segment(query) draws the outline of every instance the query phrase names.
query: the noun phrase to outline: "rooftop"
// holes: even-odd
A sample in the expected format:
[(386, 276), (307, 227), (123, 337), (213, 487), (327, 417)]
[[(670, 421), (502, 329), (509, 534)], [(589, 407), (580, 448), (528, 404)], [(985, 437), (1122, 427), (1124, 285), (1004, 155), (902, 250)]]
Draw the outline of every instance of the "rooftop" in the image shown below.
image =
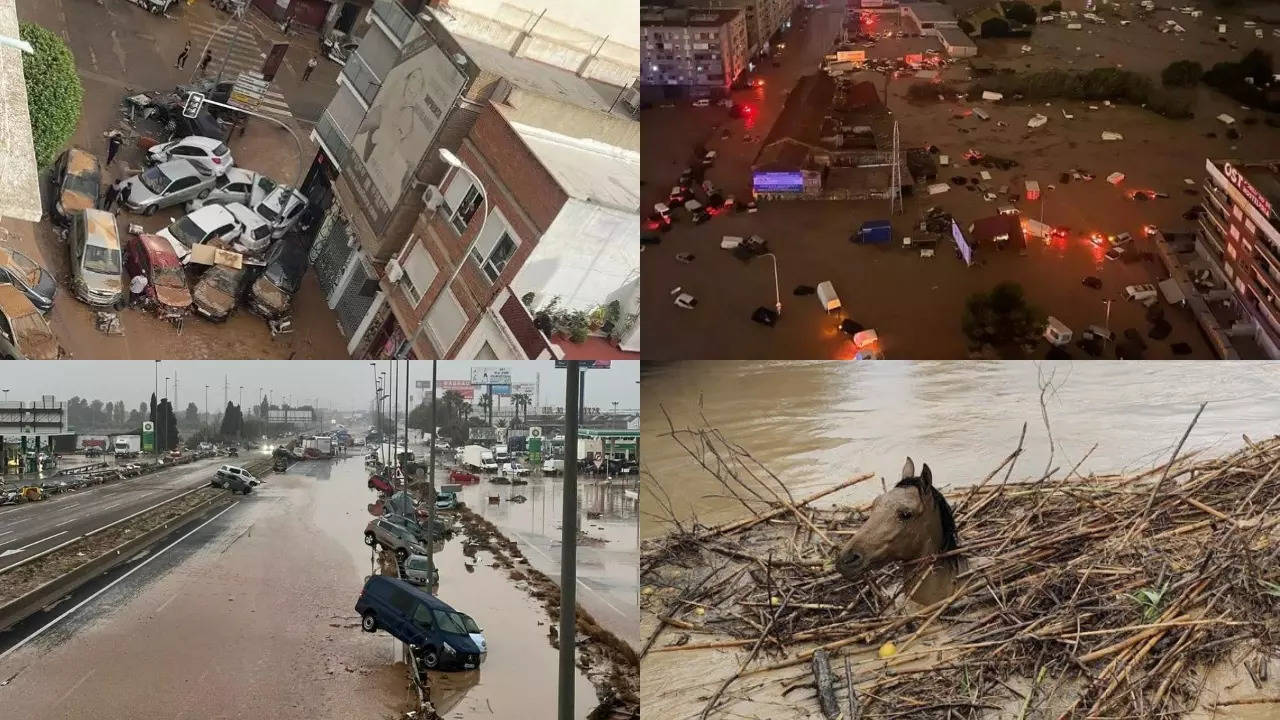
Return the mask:
[(628, 151), (596, 141), (569, 137), (532, 126), (513, 123), (513, 128), (570, 197), (633, 213), (638, 212), (639, 200), (638, 180), (640, 169), (640, 153)]
[(957, 17), (950, 7), (941, 3), (931, 2), (923, 2), (904, 5), (904, 9), (909, 10), (920, 22), (955, 22)]
[(1241, 162), (1228, 160), (1216, 163), (1221, 167), (1225, 162), (1230, 162), (1233, 168), (1237, 169), (1244, 177), (1272, 206), (1273, 217), (1280, 209), (1280, 161), (1273, 161)]
[(708, 27), (718, 27), (732, 22), (735, 17), (743, 13), (741, 8), (713, 9), (672, 8), (648, 6), (641, 8), (640, 18), (642, 27), (691, 27), (695, 26)]
[(946, 43), (954, 47), (976, 47), (976, 42), (963, 31), (957, 27), (949, 27), (937, 28), (937, 32)]

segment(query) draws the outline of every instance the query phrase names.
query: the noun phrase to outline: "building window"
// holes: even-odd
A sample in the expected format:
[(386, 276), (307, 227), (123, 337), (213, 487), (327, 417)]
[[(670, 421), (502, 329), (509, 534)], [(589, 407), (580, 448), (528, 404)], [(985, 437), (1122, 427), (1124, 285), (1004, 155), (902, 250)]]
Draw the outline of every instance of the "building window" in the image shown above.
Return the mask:
[(1240, 233), (1238, 227), (1234, 225), (1232, 225), (1229, 230), (1229, 234), (1232, 239), (1239, 240), (1240, 238)]
[(467, 318), (456, 298), (451, 291), (446, 288), (440, 295), (426, 318), (426, 325), (429, 336), (439, 355), (447, 353), (466, 324)]
[(1228, 243), (1226, 251), (1227, 256), (1232, 260), (1236, 260), (1236, 250), (1234, 245)]
[(1247, 232), (1251, 234), (1255, 232), (1256, 227), (1250, 218), (1245, 218), (1245, 228)]
[(425, 246), (419, 244), (414, 246), (404, 262), (401, 285), (406, 295), (415, 307), (422, 301), (423, 296), (438, 272), (437, 267), (429, 252)]
[(482, 268), (491, 281), (496, 281), (501, 274), (507, 263), (514, 254), (517, 245), (508, 232), (504, 231), (487, 255), (482, 257), (477, 251), (473, 251), (473, 258)]
[(500, 359), (496, 354), (490, 344), (486, 341), (473, 359), (478, 360), (496, 360)]
[(454, 176), (445, 189), (440, 211), (447, 220), (459, 234), (464, 233), (470, 221), (483, 201), (483, 196), (479, 188), (472, 184), (470, 177), (460, 171), (455, 171)]
[(1243, 211), (1239, 205), (1233, 205), (1233, 215), (1237, 220), (1241, 220), (1243, 217)]

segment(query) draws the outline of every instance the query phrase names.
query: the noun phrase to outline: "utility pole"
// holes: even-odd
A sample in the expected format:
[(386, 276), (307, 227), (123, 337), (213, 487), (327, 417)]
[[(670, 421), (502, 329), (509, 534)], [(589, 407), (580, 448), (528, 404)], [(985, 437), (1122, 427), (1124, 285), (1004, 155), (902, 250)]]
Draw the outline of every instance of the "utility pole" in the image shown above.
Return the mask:
[(562, 522), (561, 575), (560, 581), (561, 597), (559, 639), (558, 720), (574, 720), (575, 663), (576, 551), (578, 521), (577, 516), (577, 441), (579, 417), (578, 408), (581, 398), (580, 384), (582, 377), (578, 361), (572, 360), (567, 362), (566, 379), (566, 402), (565, 453)]
[(204, 425), (207, 426), (209, 425), (210, 419), (208, 412), (208, 395), (209, 385), (206, 384), (204, 387), (205, 392), (204, 407)]
[[(437, 361), (432, 359), (431, 400), (431, 441), (429, 451), (429, 467), (428, 474), (429, 480), (427, 500), (428, 504), (428, 527), (430, 533), (434, 533), (436, 518), (436, 487), (435, 476), (436, 439), (435, 437), (437, 418), (436, 414), (437, 410), (436, 389), (437, 385)], [(434, 534), (431, 535), (432, 545), (427, 553), (428, 563), (427, 575), (429, 583), (435, 576), (434, 549)]]

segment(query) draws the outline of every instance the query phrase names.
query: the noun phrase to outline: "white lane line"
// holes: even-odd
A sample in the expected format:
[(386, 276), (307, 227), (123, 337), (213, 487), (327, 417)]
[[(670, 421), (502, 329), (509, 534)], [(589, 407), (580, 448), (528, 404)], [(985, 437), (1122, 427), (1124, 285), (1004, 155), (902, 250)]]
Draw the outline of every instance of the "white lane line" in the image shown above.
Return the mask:
[(54, 525), (54, 527), (60, 527), (80, 519), (84, 516), (76, 516), (65, 521), (61, 523)]
[(154, 612), (157, 614), (161, 612), (166, 607), (175, 599), (178, 597), (178, 593), (175, 592), (172, 596), (158, 607)]
[(112, 504), (98, 508), (96, 509), (104, 511), (108, 510), (119, 505), (123, 503), (123, 500)]
[[(581, 579), (577, 579), (576, 583), (603, 603), (623, 617), (627, 617), (627, 614), (612, 604), (600, 593), (586, 584)], [(559, 560), (552, 558), (535, 545), (527, 540), (524, 536), (517, 532), (511, 530), (511, 534), (514, 535), (524, 543), (524, 545), (538, 553), (555, 567), (559, 567)], [(560, 575), (563, 575), (562, 570)]]
[(96, 673), (96, 667), (87, 673), (60, 697), (59, 697), (51, 707), (56, 706), (65, 700), (81, 685), (93, 675)]
[(66, 531), (61, 531), (59, 532), (37, 541), (30, 543), (19, 548), (6, 550), (0, 554), (0, 557), (4, 557), (13, 554), (19, 553), (24, 550), (66, 533)]
[(15, 531), (10, 530), (2, 533), (0, 533), (0, 536), (4, 536), (5, 535), (10, 534)]
[(157, 553), (153, 554), (123, 575), (110, 583), (31, 634), (7, 650), (0, 654), (0, 660), (2, 660), (42, 634), (68, 616), (127, 578), (213, 521), (237, 505), (240, 501), (235, 501), (225, 509), (219, 512)]

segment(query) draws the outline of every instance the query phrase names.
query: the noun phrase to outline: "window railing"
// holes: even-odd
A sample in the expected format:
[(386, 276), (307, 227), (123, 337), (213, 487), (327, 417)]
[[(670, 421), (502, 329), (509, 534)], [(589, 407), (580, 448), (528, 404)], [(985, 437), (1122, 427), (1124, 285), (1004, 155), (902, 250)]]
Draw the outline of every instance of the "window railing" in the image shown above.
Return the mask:
[(351, 54), (342, 71), (346, 81), (357, 94), (368, 104), (372, 104), (381, 86), (381, 79), (361, 56), (358, 50)]
[(374, 16), (402, 43), (408, 40), (416, 21), (412, 14), (397, 2), (386, 0), (380, 0), (373, 5)]
[(334, 155), (333, 159), (340, 168), (345, 166), (350, 150), (350, 142), (327, 110), (315, 126), (315, 130), (326, 148)]

